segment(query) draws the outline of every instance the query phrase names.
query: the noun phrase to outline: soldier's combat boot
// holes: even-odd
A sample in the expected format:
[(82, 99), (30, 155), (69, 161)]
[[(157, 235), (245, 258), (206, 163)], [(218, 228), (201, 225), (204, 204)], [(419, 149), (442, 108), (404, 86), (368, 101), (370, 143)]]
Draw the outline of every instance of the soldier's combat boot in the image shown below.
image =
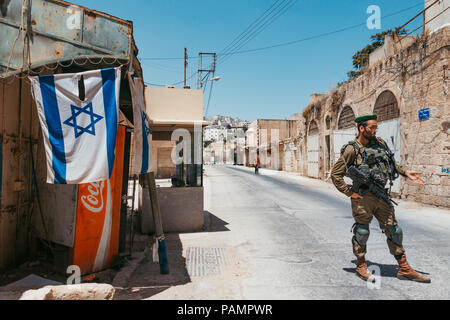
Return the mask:
[(408, 263), (406, 259), (406, 256), (403, 254), (397, 261), (399, 265), (399, 269), (397, 274), (397, 278), (401, 280), (410, 280), (418, 282), (426, 283), (430, 283), (431, 279), (422, 274), (419, 273), (412, 268)]
[(372, 281), (372, 283), (375, 279), (373, 275), (369, 272), (365, 259), (366, 258), (357, 258), (357, 262), (356, 273), (360, 278), (366, 281)]

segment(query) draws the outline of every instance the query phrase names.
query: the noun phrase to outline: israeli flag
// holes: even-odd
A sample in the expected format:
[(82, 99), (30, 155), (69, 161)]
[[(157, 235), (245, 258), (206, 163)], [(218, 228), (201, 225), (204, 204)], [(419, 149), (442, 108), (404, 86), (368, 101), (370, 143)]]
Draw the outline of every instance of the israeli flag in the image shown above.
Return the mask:
[(144, 97), (144, 87), (142, 79), (137, 75), (132, 73), (128, 73), (129, 80), (132, 97), (134, 130), (133, 157), (131, 173), (134, 174), (144, 174), (151, 171), (152, 167), (151, 165), (152, 161), (152, 151), (149, 139), (150, 133), (148, 118), (146, 114), (146, 109)]
[[(51, 75), (30, 77), (32, 94), (36, 103), (38, 115), (43, 134), (47, 165), (47, 183), (62, 184), (80, 184), (106, 180), (110, 178), (113, 170), (118, 121), (120, 77), (120, 68), (110, 68), (79, 73)], [(79, 97), (79, 79), (84, 80), (85, 98), (82, 102)]]

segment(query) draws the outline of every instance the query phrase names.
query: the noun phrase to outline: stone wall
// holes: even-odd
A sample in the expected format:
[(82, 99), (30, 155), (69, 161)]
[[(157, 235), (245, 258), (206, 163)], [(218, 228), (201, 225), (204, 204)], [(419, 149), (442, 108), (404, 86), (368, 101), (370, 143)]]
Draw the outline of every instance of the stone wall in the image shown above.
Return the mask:
[[(450, 101), (448, 93), (450, 82), (450, 27), (445, 27), (428, 36), (423, 37), (408, 46), (400, 43), (396, 45), (396, 53), (367, 68), (362, 75), (341, 85), (334, 90), (322, 95), (313, 95), (310, 103), (303, 112), (302, 133), (305, 138), (300, 144), (303, 164), (297, 171), (306, 176), (308, 172), (307, 151), (307, 143), (311, 128), (315, 129), (317, 124), (319, 132), (319, 178), (327, 179), (334, 160), (333, 154), (340, 151), (333, 148), (333, 133), (338, 127), (340, 117), (346, 107), (350, 107), (355, 116), (372, 113), (378, 98), (384, 92), (392, 93), (399, 110), (401, 146), (399, 163), (408, 169), (422, 172), (425, 186), (420, 187), (401, 177), (399, 197), (441, 206), (450, 207), (450, 177), (447, 169), (450, 167)], [(429, 108), (431, 117), (427, 120), (419, 121), (419, 110)]]

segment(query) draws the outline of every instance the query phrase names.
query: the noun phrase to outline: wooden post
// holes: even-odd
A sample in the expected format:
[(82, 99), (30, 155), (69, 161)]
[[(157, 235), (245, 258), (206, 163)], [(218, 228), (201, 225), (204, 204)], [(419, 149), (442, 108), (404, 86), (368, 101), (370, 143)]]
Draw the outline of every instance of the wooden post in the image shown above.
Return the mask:
[(156, 241), (158, 241), (158, 252), (160, 268), (160, 274), (168, 274), (169, 270), (166, 249), (161, 217), (157, 198), (157, 194), (155, 180), (153, 171), (149, 173), (145, 174), (145, 178), (148, 186), (149, 194), (151, 205), (152, 213), (155, 226), (155, 231)]

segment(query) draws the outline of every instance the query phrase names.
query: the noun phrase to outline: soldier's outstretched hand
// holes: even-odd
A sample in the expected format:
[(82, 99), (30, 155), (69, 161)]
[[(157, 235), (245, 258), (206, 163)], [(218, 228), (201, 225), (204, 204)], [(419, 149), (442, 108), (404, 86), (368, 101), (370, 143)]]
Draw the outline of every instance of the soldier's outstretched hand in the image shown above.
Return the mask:
[(424, 181), (422, 180), (420, 176), (423, 173), (419, 172), (411, 171), (406, 171), (405, 173), (407, 177), (413, 181), (415, 183), (423, 186), (424, 185)]

